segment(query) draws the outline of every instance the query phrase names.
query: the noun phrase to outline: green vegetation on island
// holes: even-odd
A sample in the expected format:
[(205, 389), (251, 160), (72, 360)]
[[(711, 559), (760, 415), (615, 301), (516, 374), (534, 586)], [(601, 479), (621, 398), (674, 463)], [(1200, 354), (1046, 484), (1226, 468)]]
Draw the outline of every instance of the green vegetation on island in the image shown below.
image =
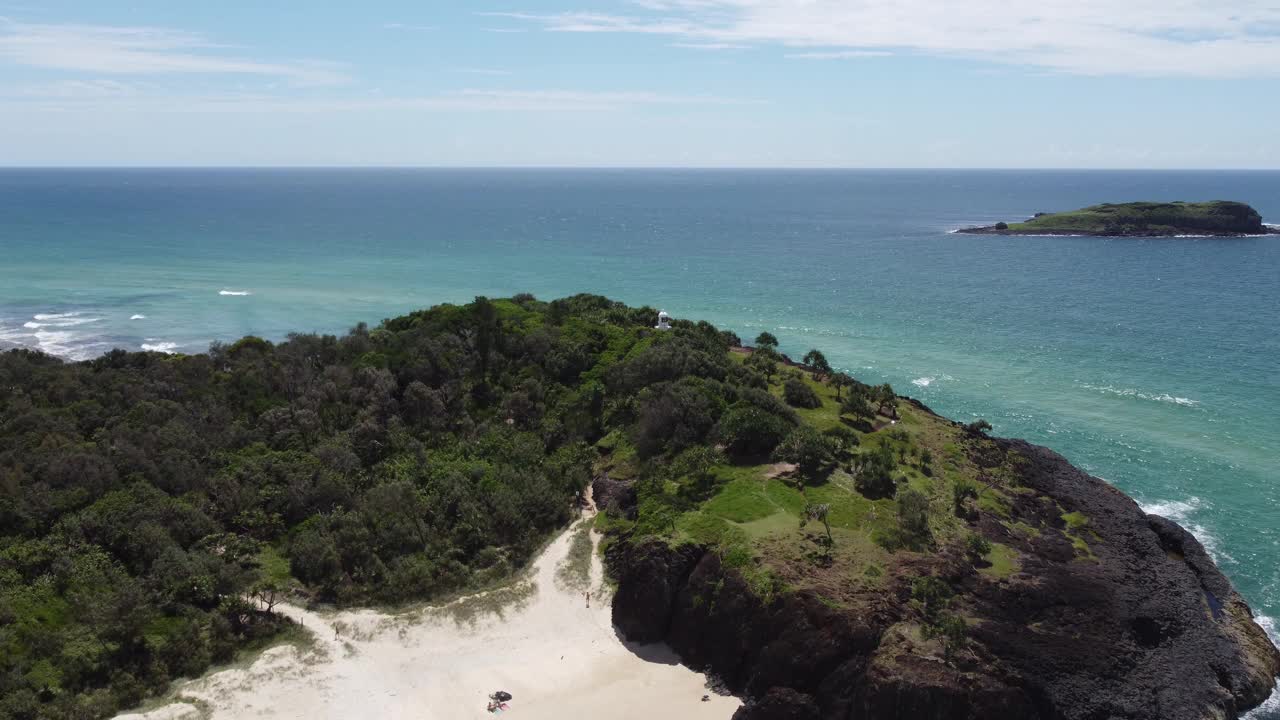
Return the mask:
[(961, 229), (960, 233), (1020, 235), (1080, 235), (1154, 237), (1184, 235), (1204, 235), (1227, 236), (1256, 235), (1280, 232), (1264, 224), (1259, 213), (1247, 204), (1229, 201), (1190, 203), (1180, 201), (1167, 203), (1145, 202), (1096, 205), (1069, 212), (1040, 213), (1025, 222), (1001, 223), (990, 226)]

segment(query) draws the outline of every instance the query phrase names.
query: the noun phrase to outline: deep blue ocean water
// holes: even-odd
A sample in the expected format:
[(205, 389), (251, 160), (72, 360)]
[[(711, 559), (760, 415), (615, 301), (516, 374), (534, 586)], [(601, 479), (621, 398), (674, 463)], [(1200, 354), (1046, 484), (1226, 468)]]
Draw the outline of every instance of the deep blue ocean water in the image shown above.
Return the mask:
[[(1202, 539), (1274, 635), (1280, 602), (1280, 237), (1152, 239), (985, 237), (950, 234), (952, 229), (1108, 201), (1233, 199), (1252, 203), (1269, 221), (1280, 223), (1280, 172), (445, 170), (5, 170), (0, 171), (0, 345), (29, 345), (71, 358), (88, 358), (113, 347), (193, 352), (249, 333), (278, 339), (291, 331), (335, 332), (440, 302), (531, 292), (545, 299), (586, 291), (666, 309), (677, 317), (706, 319), (748, 337), (769, 329), (793, 355), (818, 346), (835, 364), (870, 382), (887, 382), (955, 419), (987, 418), (998, 433), (1043, 443), (1135, 497), (1144, 507), (1181, 521)], [(1271, 710), (1255, 717), (1280, 717), (1280, 697)]]

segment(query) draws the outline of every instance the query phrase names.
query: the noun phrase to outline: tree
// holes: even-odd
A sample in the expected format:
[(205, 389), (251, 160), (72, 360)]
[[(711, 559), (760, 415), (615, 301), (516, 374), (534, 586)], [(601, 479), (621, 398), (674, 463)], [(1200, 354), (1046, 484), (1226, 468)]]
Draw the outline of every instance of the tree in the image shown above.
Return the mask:
[(822, 504), (810, 504), (805, 506), (801, 521), (801, 528), (810, 520), (818, 521), (822, 523), (826, 531), (828, 548), (834, 544), (831, 528), (829, 522), (829, 504), (824, 503)]
[(761, 333), (756, 337), (755, 341), (757, 348), (776, 348), (778, 345), (778, 340), (774, 335), (766, 331)]
[(787, 420), (756, 406), (740, 402), (731, 407), (721, 418), (716, 428), (714, 435), (718, 442), (722, 443), (730, 454), (739, 457), (768, 456), (786, 436), (792, 426)]
[(859, 458), (863, 461), (854, 468), (855, 488), (866, 497), (872, 500), (893, 497), (896, 493), (897, 487), (892, 475), (896, 466), (891, 448), (885, 444), (881, 444), (874, 451)]
[(496, 309), (490, 300), (483, 296), (477, 296), (472, 306), (476, 325), (475, 344), (481, 380), (487, 382), (489, 375), (490, 354), (499, 333), (499, 322)]
[(794, 463), (798, 466), (803, 478), (807, 480), (815, 479), (820, 472), (833, 458), (835, 447), (834, 441), (805, 424), (792, 430), (773, 453), (777, 460)]
[(848, 374), (841, 372), (835, 372), (830, 375), (829, 381), (836, 390), (837, 396), (837, 401), (841, 401), (841, 395), (843, 388), (852, 386), (856, 381)]
[(887, 383), (876, 387), (872, 390), (871, 395), (873, 400), (877, 405), (877, 412), (887, 417), (896, 418), (897, 414), (898, 399), (891, 386)]
[(931, 543), (932, 537), (928, 521), (929, 500), (925, 495), (913, 489), (906, 489), (898, 494), (898, 518), (901, 535), (900, 539), (903, 545), (914, 550), (923, 550)]
[(269, 613), (273, 611), (275, 606), (283, 599), (283, 590), (278, 583), (272, 580), (263, 580), (254, 585), (251, 589), (250, 593), (254, 599), (258, 601), (265, 609)]
[(849, 391), (841, 407), (841, 414), (851, 415), (857, 420), (870, 420), (875, 418), (875, 411), (870, 407), (871, 397), (868, 386), (859, 383), (855, 383), (850, 386)]
[(773, 376), (777, 373), (779, 356), (770, 346), (763, 346), (752, 352), (745, 362), (747, 367), (756, 371), (765, 376), (768, 382), (772, 382)]
[(793, 377), (787, 380), (784, 385), (784, 398), (790, 406), (811, 409), (821, 407), (822, 401), (811, 387), (801, 379)]
[(803, 364), (811, 368), (819, 376), (827, 376), (832, 373), (832, 369), (825, 357), (823, 353), (816, 349), (811, 349), (803, 358)]

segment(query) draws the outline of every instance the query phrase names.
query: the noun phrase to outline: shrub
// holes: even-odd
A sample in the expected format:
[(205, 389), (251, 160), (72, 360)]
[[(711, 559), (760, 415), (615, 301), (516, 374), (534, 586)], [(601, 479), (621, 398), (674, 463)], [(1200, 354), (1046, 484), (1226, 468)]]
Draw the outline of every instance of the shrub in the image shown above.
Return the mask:
[(928, 520), (929, 499), (917, 490), (908, 489), (898, 494), (898, 518), (904, 546), (914, 550), (923, 550), (933, 541), (929, 527)]
[(809, 385), (799, 378), (789, 378), (784, 385), (784, 398), (790, 406), (811, 409), (821, 407), (822, 402), (818, 395)]
[(992, 429), (992, 425), (984, 419), (979, 419), (964, 426), (964, 430), (971, 435), (979, 435)]
[(915, 579), (912, 584), (912, 600), (918, 604), (927, 624), (934, 621), (949, 607), (954, 596), (954, 591), (945, 581), (933, 576), (926, 576)]
[(961, 478), (956, 480), (952, 488), (954, 514), (958, 517), (966, 517), (968, 513), (965, 506), (968, 499), (977, 499), (979, 495), (979, 490), (977, 485), (973, 482), (965, 478)]
[(965, 543), (965, 549), (966, 553), (972, 561), (976, 562), (980, 560), (990, 553), (992, 549), (991, 543), (984, 537), (975, 533), (972, 533), (967, 536)]
[(886, 445), (882, 444), (871, 453), (865, 456), (855, 473), (855, 487), (861, 494), (870, 499), (879, 499), (893, 497), (896, 492), (896, 486), (892, 474), (896, 466), (892, 450)]

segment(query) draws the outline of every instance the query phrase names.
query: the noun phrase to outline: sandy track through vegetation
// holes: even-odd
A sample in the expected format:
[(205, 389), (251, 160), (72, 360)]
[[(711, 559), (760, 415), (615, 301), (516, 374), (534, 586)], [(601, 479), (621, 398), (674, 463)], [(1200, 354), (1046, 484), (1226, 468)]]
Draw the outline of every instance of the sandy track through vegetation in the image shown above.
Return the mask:
[[(370, 610), (318, 613), (283, 604), (276, 607), (314, 634), (314, 647), (300, 649), (287, 644), (266, 651), (247, 667), (226, 669), (177, 685), (169, 703), (146, 712), (121, 715), (117, 720), (239, 720), (249, 718), (318, 720), (362, 718), (432, 720), (492, 717), (486, 708), (488, 694), (501, 688), (515, 696), (502, 716), (535, 720), (574, 718), (647, 718), (727, 720), (740, 701), (707, 690), (705, 677), (680, 665), (666, 646), (629, 647), (614, 631), (599, 556), (593, 552), (590, 565), (591, 606), (587, 609), (585, 593), (566, 581), (560, 566), (567, 562), (577, 525), (556, 538), (537, 559), (529, 574), (509, 587), (465, 598), (445, 606), (391, 614)], [(593, 546), (600, 539), (593, 530)]]

